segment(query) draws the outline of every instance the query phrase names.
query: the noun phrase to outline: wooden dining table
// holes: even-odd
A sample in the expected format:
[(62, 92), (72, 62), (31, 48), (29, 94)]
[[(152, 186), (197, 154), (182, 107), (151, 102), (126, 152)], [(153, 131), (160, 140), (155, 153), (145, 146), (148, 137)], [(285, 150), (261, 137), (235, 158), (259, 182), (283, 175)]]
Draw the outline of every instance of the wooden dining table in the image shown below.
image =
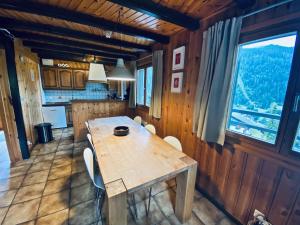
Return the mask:
[[(197, 162), (182, 152), (177, 150), (158, 136), (151, 133), (143, 127), (128, 117), (124, 116), (120, 117), (97, 118), (88, 122), (101, 174), (105, 185), (107, 198), (107, 217), (109, 225), (127, 225), (127, 195), (143, 189), (148, 188), (157, 183), (176, 177), (176, 193), (175, 214), (180, 222), (184, 223), (191, 217), (197, 167)], [(129, 134), (126, 136), (117, 136), (113, 135), (115, 126), (129, 126)]]

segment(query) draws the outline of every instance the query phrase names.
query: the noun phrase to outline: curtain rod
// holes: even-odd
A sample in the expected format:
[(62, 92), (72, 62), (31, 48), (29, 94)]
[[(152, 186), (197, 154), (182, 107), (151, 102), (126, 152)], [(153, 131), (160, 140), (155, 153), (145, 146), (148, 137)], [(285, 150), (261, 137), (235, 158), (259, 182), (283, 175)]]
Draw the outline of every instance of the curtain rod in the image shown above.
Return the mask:
[(284, 1), (273, 4), (263, 8), (249, 13), (242, 16), (242, 18), (244, 18), (260, 13), (273, 8), (289, 3), (295, 1), (293, 0), (284, 0)]

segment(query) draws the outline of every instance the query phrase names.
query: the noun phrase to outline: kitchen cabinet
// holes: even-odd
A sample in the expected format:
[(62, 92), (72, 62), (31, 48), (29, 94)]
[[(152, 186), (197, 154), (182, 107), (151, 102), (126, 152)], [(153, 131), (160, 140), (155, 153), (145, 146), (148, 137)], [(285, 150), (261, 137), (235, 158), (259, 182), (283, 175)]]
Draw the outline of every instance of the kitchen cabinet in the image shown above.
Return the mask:
[(73, 125), (72, 112), (72, 106), (70, 105), (66, 105), (65, 108), (66, 113), (66, 117), (67, 125), (68, 127)]
[(59, 88), (59, 84), (57, 74), (57, 69), (53, 68), (44, 68), (46, 67), (42, 68), (42, 80), (44, 89), (55, 89)]
[(61, 90), (62, 89), (72, 89), (73, 87), (73, 83), (72, 79), (73, 75), (72, 74), (72, 70), (68, 69), (59, 69), (58, 72), (58, 76)]
[(73, 70), (73, 88), (76, 89), (84, 89), (87, 81), (87, 72), (83, 70)]
[(47, 67), (46, 66), (42, 68), (42, 76), (43, 88), (47, 90), (48, 89), (64, 90), (65, 89), (85, 89), (86, 84), (88, 79), (88, 71), (86, 70), (81, 70), (65, 68)]

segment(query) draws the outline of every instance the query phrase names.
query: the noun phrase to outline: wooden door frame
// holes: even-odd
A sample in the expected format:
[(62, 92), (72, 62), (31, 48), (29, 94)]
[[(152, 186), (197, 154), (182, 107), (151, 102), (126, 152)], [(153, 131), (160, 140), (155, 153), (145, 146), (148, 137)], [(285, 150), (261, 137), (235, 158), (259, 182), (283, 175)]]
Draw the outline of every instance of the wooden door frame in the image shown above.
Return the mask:
[[(4, 81), (4, 85), (7, 90), (6, 95), (3, 96), (6, 101), (9, 101), (10, 107), (6, 106), (6, 111), (9, 107), (10, 114), (9, 118), (7, 113), (5, 119), (8, 124), (14, 123), (15, 124), (10, 126), (17, 128), (13, 128), (14, 132), (14, 139), (17, 138), (18, 141), (14, 140), (15, 144), (13, 148), (8, 150), (13, 152), (9, 153), (17, 154), (13, 157), (11, 159), (12, 162), (17, 161), (22, 159), (29, 159), (30, 155), (29, 149), (27, 143), (27, 139), (24, 121), (21, 102), (18, 81), (16, 68), (14, 43), (13, 40), (4, 33), (0, 33), (0, 40), (4, 50), (4, 56), (5, 60), (3, 72)], [(19, 149), (15, 146), (19, 145)], [(21, 157), (18, 155), (21, 154)]]
[(15, 116), (12, 104), (11, 103), (11, 96), (8, 79), (8, 75), (6, 65), (5, 49), (0, 49), (0, 104), (0, 118), (2, 121), (3, 128), (5, 136), (6, 142), (7, 147), (10, 159), (11, 162), (15, 162), (21, 160), (22, 160), (21, 150), (20, 147), (18, 137), (17, 129), (15, 121)]

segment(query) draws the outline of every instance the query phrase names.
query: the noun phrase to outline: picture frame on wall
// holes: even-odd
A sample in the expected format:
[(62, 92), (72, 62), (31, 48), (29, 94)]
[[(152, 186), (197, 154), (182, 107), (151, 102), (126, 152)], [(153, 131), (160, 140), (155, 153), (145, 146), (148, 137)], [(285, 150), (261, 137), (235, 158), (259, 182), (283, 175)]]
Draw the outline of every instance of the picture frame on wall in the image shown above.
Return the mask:
[(182, 89), (183, 81), (183, 72), (177, 72), (179, 73), (174, 73), (172, 74), (171, 89), (171, 93), (181, 93)]
[(173, 59), (172, 68), (173, 72), (175, 70), (179, 70), (184, 69), (185, 57), (185, 46), (182, 46), (173, 50)]

